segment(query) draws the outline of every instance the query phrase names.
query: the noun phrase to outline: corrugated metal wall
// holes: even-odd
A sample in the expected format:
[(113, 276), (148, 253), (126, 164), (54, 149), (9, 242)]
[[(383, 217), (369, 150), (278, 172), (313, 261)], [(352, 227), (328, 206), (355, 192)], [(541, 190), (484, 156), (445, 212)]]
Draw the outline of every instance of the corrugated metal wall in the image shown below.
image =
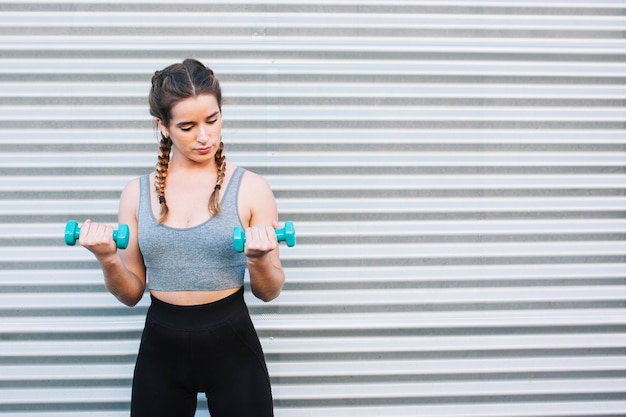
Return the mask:
[(625, 192), (626, 1), (279, 1), (48, 1), (0, 0), (0, 417), (126, 416), (129, 405), (131, 373), (148, 299), (132, 310), (123, 306), (104, 290), (98, 265), (86, 249), (65, 247), (61, 238), (66, 220), (90, 217), (115, 223), (119, 191), (128, 180), (153, 169), (157, 145), (145, 102), (152, 72), (189, 55), (203, 60), (220, 75), (226, 98), (224, 135), (229, 159), (266, 176), (274, 188), (282, 219), (296, 222), (299, 245), (282, 251), (288, 278), (282, 297), (268, 305), (247, 297), (267, 355), (273, 383), (277, 416), (588, 417), (626, 416), (626, 203)]

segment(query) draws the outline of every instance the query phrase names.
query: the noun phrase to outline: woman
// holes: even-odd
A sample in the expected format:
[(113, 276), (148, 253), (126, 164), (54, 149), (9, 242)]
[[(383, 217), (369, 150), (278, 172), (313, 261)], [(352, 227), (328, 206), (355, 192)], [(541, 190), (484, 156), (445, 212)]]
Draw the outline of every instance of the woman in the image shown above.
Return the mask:
[[(142, 297), (147, 285), (151, 298), (134, 374), (130, 416), (194, 416), (198, 392), (206, 392), (211, 416), (263, 417), (273, 415), (271, 388), (262, 350), (243, 298), (244, 270), (248, 268), (252, 293), (266, 302), (279, 296), (284, 282), (276, 235), (278, 212), (271, 189), (263, 178), (226, 161), (222, 139), (222, 99), (220, 86), (212, 71), (196, 60), (188, 59), (154, 73), (149, 99), (150, 109), (161, 137), (158, 161), (155, 172), (130, 181), (121, 194), (118, 220), (129, 225), (130, 241), (127, 249), (118, 252), (112, 237), (112, 227), (86, 220), (80, 230), (79, 243), (94, 253), (102, 268), (107, 289), (124, 304), (134, 307)], [(239, 225), (247, 231), (244, 254), (233, 250), (232, 228)]]

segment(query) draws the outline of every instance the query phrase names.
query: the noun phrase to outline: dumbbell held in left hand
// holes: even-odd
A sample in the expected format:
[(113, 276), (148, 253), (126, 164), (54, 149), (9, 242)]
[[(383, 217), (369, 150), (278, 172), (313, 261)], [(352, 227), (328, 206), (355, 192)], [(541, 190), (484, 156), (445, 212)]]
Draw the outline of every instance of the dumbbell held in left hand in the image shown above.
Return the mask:
[[(128, 225), (124, 224), (120, 224), (118, 229), (113, 231), (112, 238), (116, 243), (117, 248), (124, 249), (128, 246), (130, 235), (129, 229)], [(65, 237), (64, 239), (66, 244), (73, 246), (80, 237), (80, 229), (77, 222), (75, 220), (71, 220), (67, 222), (65, 229)]]
[[(296, 238), (295, 229), (291, 221), (286, 221), (282, 229), (275, 229), (276, 234), (278, 242), (284, 241), (288, 247), (293, 247), (296, 243)], [(233, 235), (233, 241), (234, 247), (237, 252), (243, 252), (246, 239), (245, 231), (240, 227), (238, 226), (234, 228)]]

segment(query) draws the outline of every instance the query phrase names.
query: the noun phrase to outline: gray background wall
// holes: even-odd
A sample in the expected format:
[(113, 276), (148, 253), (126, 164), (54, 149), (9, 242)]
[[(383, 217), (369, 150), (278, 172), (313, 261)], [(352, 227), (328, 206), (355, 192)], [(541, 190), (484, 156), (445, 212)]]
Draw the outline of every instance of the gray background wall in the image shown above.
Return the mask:
[(266, 353), (273, 382), (277, 416), (601, 417), (626, 415), (625, 150), (626, 63), (624, 1), (271, 1), (0, 1), (0, 415), (4, 417), (127, 416), (132, 369), (148, 299), (132, 310), (123, 306), (104, 290), (100, 270), (87, 250), (63, 246), (62, 235), (66, 220), (90, 217), (115, 224), (119, 191), (128, 180), (153, 169), (157, 144), (145, 101), (152, 72), (191, 55), (215, 69), (226, 95), (224, 136), (229, 160), (266, 176), (275, 191), (282, 219), (296, 222), (299, 245), (282, 251), (288, 281), (280, 299), (265, 305), (246, 295)]

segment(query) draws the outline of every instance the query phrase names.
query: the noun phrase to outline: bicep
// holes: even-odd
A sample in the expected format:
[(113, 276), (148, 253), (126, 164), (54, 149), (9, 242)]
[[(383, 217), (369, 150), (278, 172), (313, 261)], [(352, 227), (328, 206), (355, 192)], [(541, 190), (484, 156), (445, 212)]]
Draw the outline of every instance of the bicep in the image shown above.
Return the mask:
[(278, 211), (276, 201), (272, 191), (269, 185), (265, 179), (258, 175), (246, 174), (250, 177), (245, 188), (247, 194), (247, 198), (249, 211), (249, 219), (248, 226), (271, 224), (278, 221)]
[(118, 216), (118, 220), (119, 224), (127, 224), (129, 228), (129, 243), (126, 249), (118, 251), (126, 269), (127, 269), (145, 283), (145, 266), (143, 261), (143, 257), (140, 251), (138, 241), (138, 224), (137, 217), (139, 201), (139, 181), (137, 179), (130, 182), (124, 189), (120, 197)]
[[(249, 214), (248, 223), (243, 226), (250, 227), (258, 225), (271, 225), (275, 222), (278, 222), (278, 211), (276, 201), (272, 191), (269, 185), (265, 179), (259, 175), (247, 172), (244, 183), (243, 191), (244, 191), (247, 210), (245, 211)], [(279, 252), (278, 248), (269, 253), (272, 264), (277, 268), (282, 269)]]

